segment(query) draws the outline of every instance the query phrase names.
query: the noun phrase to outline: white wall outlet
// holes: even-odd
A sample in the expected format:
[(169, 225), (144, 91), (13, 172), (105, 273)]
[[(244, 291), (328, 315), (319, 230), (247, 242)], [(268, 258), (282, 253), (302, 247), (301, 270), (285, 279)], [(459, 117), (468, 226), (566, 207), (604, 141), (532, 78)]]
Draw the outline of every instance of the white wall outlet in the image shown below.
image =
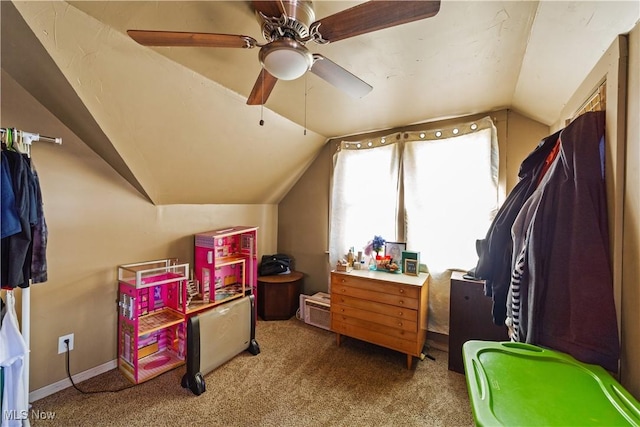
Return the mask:
[(63, 335), (65, 336), (60, 336), (58, 342), (58, 354), (62, 354), (66, 352), (67, 351), (67, 347), (65, 343), (65, 340), (69, 340), (68, 348), (70, 352), (74, 347), (74, 334), (72, 333), (73, 334)]

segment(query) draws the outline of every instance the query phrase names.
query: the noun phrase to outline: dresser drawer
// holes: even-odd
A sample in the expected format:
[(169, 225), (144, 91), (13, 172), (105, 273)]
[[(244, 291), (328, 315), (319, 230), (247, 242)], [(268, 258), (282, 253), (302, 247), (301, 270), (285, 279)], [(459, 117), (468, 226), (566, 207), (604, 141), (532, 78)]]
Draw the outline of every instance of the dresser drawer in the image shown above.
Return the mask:
[[(334, 332), (379, 345), (408, 354), (415, 356), (419, 356), (422, 350), (421, 346), (424, 341), (418, 338), (416, 333), (403, 335), (391, 334), (387, 334), (386, 331), (380, 332), (377, 328), (373, 329), (370, 324), (366, 322), (357, 325), (357, 319), (350, 318), (338, 319), (333, 315), (331, 325)], [(425, 331), (419, 332), (424, 335)]]
[(406, 307), (401, 307), (348, 296), (339, 294), (331, 296), (331, 306), (351, 307), (357, 309), (364, 310), (372, 314), (376, 313), (408, 321), (409, 322), (418, 322), (418, 314), (417, 310)]
[(416, 341), (417, 331), (408, 331), (372, 322), (372, 321), (347, 316), (335, 313), (332, 313), (332, 326), (334, 322), (345, 325), (349, 325), (363, 329), (370, 333), (380, 334), (384, 336), (397, 338), (412, 341)]
[[(343, 274), (338, 275), (334, 274), (331, 281), (333, 293), (334, 288), (338, 288), (343, 285), (364, 290), (368, 290), (393, 295), (411, 298), (418, 299), (420, 294), (420, 287), (396, 283), (389, 282), (381, 280), (376, 280)], [(394, 274), (390, 273), (385, 273), (387, 274), (393, 278)]]
[(347, 286), (342, 284), (338, 286), (332, 286), (331, 294), (333, 301), (333, 296), (345, 296), (363, 299), (404, 308), (417, 309), (419, 305), (419, 300), (405, 295), (384, 293), (355, 287)]
[[(417, 322), (404, 319), (366, 310), (359, 309), (352, 306), (348, 306), (331, 303), (331, 314), (339, 319), (343, 316), (347, 317), (351, 317), (378, 324), (406, 331), (417, 332)], [(412, 317), (417, 317), (417, 311), (412, 311), (414, 315)]]

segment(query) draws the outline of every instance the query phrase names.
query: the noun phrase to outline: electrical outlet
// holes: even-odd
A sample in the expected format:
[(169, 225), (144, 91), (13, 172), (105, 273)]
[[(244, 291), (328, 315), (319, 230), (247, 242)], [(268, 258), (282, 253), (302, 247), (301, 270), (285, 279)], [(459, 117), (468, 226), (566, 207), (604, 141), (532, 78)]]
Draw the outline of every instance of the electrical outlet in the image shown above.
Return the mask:
[(60, 336), (58, 342), (58, 354), (62, 354), (66, 352), (67, 348), (67, 345), (65, 344), (65, 340), (69, 339), (68, 347), (69, 351), (73, 350), (74, 346), (74, 334), (72, 333), (73, 334), (63, 335), (65, 336)]

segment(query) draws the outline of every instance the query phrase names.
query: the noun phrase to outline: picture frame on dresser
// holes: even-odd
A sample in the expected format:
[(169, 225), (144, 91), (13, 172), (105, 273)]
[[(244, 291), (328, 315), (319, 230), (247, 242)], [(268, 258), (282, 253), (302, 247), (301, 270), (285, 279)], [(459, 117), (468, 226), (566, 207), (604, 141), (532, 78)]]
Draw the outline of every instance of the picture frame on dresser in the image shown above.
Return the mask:
[(404, 274), (408, 275), (417, 276), (419, 275), (419, 267), (418, 260), (412, 259), (405, 259), (405, 261), (403, 270)]
[(408, 258), (409, 259), (417, 260), (418, 266), (418, 272), (420, 269), (420, 252), (410, 251), (406, 250), (402, 252), (402, 259), (400, 265), (403, 270), (404, 268), (405, 262)]
[(402, 254), (406, 249), (406, 242), (386, 242), (385, 245), (385, 253), (384, 251), (385, 256), (390, 256), (393, 261), (400, 262), (401, 260)]

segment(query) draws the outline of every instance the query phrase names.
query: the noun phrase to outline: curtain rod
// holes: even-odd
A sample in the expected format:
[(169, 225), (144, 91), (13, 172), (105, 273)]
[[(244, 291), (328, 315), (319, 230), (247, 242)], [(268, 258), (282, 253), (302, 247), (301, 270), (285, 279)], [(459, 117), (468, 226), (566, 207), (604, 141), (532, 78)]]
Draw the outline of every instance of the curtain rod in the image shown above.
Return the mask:
[[(41, 141), (53, 143), (58, 144), (62, 144), (62, 138), (45, 136), (37, 133), (27, 132), (23, 131), (19, 131), (23, 139), (23, 143), (31, 145), (33, 141)], [(6, 128), (0, 128), (0, 133), (4, 134), (8, 132)]]

